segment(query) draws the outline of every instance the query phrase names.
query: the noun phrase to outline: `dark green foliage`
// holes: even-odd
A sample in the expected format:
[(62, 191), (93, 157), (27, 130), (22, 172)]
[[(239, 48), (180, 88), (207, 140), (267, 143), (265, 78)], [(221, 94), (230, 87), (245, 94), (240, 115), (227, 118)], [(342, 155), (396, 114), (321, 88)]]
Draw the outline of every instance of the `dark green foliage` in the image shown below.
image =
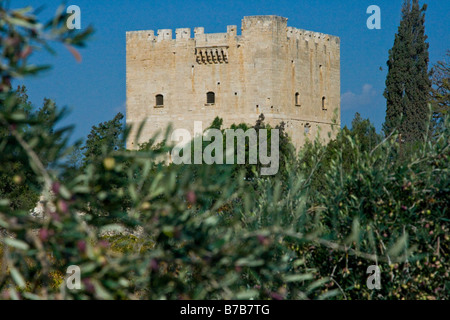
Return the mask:
[[(275, 178), (284, 180), (289, 174), (289, 169), (287, 166), (295, 157), (295, 149), (290, 140), (290, 139), (285, 131), (285, 124), (283, 122), (273, 128), (264, 122), (265, 118), (263, 114), (260, 115), (254, 126), (250, 127), (245, 124), (234, 124), (230, 126), (230, 129), (236, 130), (241, 129), (245, 132), (251, 128), (255, 129), (258, 137), (257, 153), (259, 154), (259, 143), (260, 139), (259, 134), (259, 130), (263, 129), (267, 130), (267, 143), (269, 154), (271, 151), (271, 143), (272, 129), (277, 129), (279, 133), (279, 156), (280, 154), (278, 172)], [(250, 148), (248, 138), (245, 141), (245, 164), (241, 165), (237, 165), (237, 140), (235, 140), (235, 145), (234, 149), (235, 153), (235, 158), (234, 163), (236, 164), (234, 170), (235, 174), (244, 169), (246, 180), (251, 181), (260, 176), (262, 166), (259, 160), (257, 164), (249, 164), (249, 158)], [(211, 126), (212, 129), (219, 124), (222, 125), (222, 119), (216, 118)], [(224, 141), (223, 145), (226, 146), (226, 131), (222, 130)], [(273, 176), (264, 177), (269, 179)]]
[[(31, 7), (19, 9), (11, 9), (3, 1), (0, 5), (0, 53), (1, 57), (0, 72), (0, 99), (0, 110), (11, 113), (22, 109), (22, 117), (32, 117), (31, 123), (42, 121), (47, 122), (47, 127), (41, 127), (39, 132), (34, 131), (34, 127), (18, 125), (24, 119), (3, 119), (0, 123), (0, 137), (10, 146), (16, 142), (11, 130), (20, 133), (26, 132), (30, 137), (41, 135), (56, 134), (61, 140), (61, 131), (55, 132), (48, 132), (53, 126), (55, 119), (48, 118), (54, 106), (51, 101), (46, 100), (43, 107), (36, 113), (32, 114), (32, 107), (28, 100), (25, 87), (21, 87), (12, 94), (10, 94), (12, 87), (11, 80), (16, 77), (35, 75), (49, 66), (35, 66), (28, 63), (29, 56), (35, 51), (44, 48), (53, 53), (47, 42), (53, 40), (61, 42), (73, 49), (72, 46), (83, 46), (85, 41), (92, 32), (92, 27), (87, 28), (82, 32), (67, 30), (65, 23), (67, 16), (64, 10), (60, 10), (52, 20), (42, 25), (33, 14)], [(12, 207), (30, 210), (36, 202), (41, 189), (28, 162), (28, 156), (19, 148), (13, 148), (7, 153), (3, 152), (0, 156), (0, 196), (15, 195), (11, 203)], [(53, 149), (47, 150), (48, 154), (40, 154), (44, 166), (58, 157), (54, 152), (59, 148), (55, 145)], [(47, 143), (42, 139), (36, 139), (35, 143)], [(42, 145), (32, 145), (38, 150)], [(6, 120), (12, 125), (8, 127)], [(61, 143), (60, 139), (56, 142)]]
[[(0, 158), (2, 164), (0, 167), (0, 197), (9, 197), (14, 200), (10, 202), (11, 207), (16, 209), (23, 208), (32, 209), (38, 199), (38, 190), (36, 190), (36, 182), (35, 177), (31, 169), (27, 164), (26, 157), (19, 151), (15, 150), (12, 154), (1, 153)], [(26, 89), (22, 87), (16, 91), (16, 101), (27, 115), (31, 114), (32, 107), (28, 102), (28, 98), (26, 94)], [(10, 144), (14, 143), (13, 139), (7, 126), (3, 124), (0, 127), (0, 137), (6, 144)], [(2, 103), (0, 106), (1, 110), (4, 108)]]
[(317, 141), (308, 141), (302, 149), (299, 160), (299, 169), (306, 175), (313, 173), (309, 180), (314, 189), (320, 192), (325, 186), (325, 174), (330, 168), (332, 157), (339, 154), (342, 159), (342, 168), (347, 174), (354, 164), (355, 158), (355, 154), (352, 148), (352, 141), (356, 142), (360, 152), (369, 152), (375, 148), (382, 140), (381, 136), (377, 134), (375, 128), (368, 119), (362, 119), (358, 112), (352, 122), (352, 126), (351, 130), (345, 126), (339, 133), (335, 139), (331, 141), (324, 147)]
[(423, 140), (427, 133), (427, 125), (429, 117), (429, 109), (428, 104), (430, 100), (429, 94), (431, 86), (428, 70), (429, 55), (428, 50), (429, 45), (426, 41), (425, 28), (425, 17), (426, 5), (420, 8), (418, 0), (405, 0), (402, 10), (402, 19), (395, 38), (394, 45), (389, 52), (389, 59), (387, 63), (389, 69), (386, 81), (386, 87), (384, 95), (387, 100), (386, 119), (384, 125), (384, 131), (386, 135), (397, 129), (403, 142), (411, 142)]
[(125, 147), (125, 142), (123, 134), (124, 132), (124, 125), (122, 121), (124, 117), (123, 113), (118, 113), (113, 119), (99, 124), (98, 126), (93, 126), (85, 144), (81, 149), (83, 151), (84, 159), (84, 164), (86, 165), (101, 157), (103, 155), (113, 151), (123, 150)]
[(69, 168), (74, 171), (78, 171), (81, 167), (83, 162), (83, 157), (81, 147), (82, 149), (80, 141), (79, 143), (78, 141), (72, 148), (67, 156), (67, 161), (66, 159), (65, 165)]
[[(56, 131), (53, 128), (59, 114), (55, 112), (55, 105), (52, 100), (45, 99), (42, 107), (35, 111), (27, 96), (26, 89), (23, 85), (16, 90), (7, 95), (0, 107), (4, 112), (19, 111), (23, 112), (23, 116), (29, 119), (31, 125), (19, 125), (15, 123), (10, 126), (2, 125), (0, 128), (0, 136), (5, 139), (6, 148), (17, 143), (11, 133), (11, 129), (18, 131), (28, 139), (37, 135), (41, 138), (34, 141), (34, 146), (37, 150), (41, 150), (42, 145), (47, 143), (50, 136), (54, 142), (54, 147), (46, 151), (37, 152), (38, 156), (42, 159), (42, 164), (46, 167), (61, 155), (57, 153), (58, 148), (63, 142), (63, 131), (60, 130)], [(39, 182), (36, 178), (33, 168), (29, 165), (28, 156), (19, 148), (13, 148), (8, 152), (3, 153), (0, 157), (2, 164), (0, 168), (0, 195), (13, 199), (10, 205), (14, 208), (19, 208), (30, 210), (34, 208), (38, 200), (41, 191), (41, 187)], [(37, 127), (33, 126), (36, 123), (44, 123), (36, 132)], [(8, 101), (11, 107), (8, 109)]]
[(438, 61), (431, 71), (433, 75), (432, 80), (433, 87), (431, 92), (432, 96), (433, 120), (433, 126), (432, 130), (434, 134), (438, 134), (442, 130), (443, 122), (444, 117), (449, 115), (450, 97), (450, 49), (446, 54), (444, 60)]
[[(312, 267), (317, 267), (322, 275), (333, 274), (334, 279), (344, 291), (347, 298), (356, 299), (370, 298), (393, 299), (440, 299), (449, 295), (448, 256), (449, 222), (448, 217), (449, 199), (446, 195), (450, 190), (450, 181), (448, 163), (450, 154), (448, 133), (449, 123), (448, 118), (445, 123), (446, 133), (440, 135), (435, 143), (426, 143), (407, 160), (398, 161), (398, 148), (397, 137), (392, 137), (387, 141), (370, 149), (365, 148), (347, 132), (343, 131), (342, 136), (348, 143), (345, 152), (335, 151), (329, 157), (328, 167), (319, 175), (320, 185), (312, 185), (312, 203), (307, 206), (314, 206), (321, 211), (320, 220), (325, 230), (329, 230), (331, 239), (342, 239), (349, 250), (371, 252), (378, 256), (378, 263), (382, 271), (382, 289), (376, 292), (366, 289), (364, 273), (368, 263), (356, 255), (349, 255), (325, 248), (316, 247), (312, 250), (307, 246), (299, 246), (299, 250), (305, 254)], [(389, 255), (393, 252), (402, 253), (409, 256), (407, 261), (396, 261)], [(385, 260), (379, 259), (379, 255), (388, 253)], [(348, 157), (351, 157), (351, 165), (346, 164)]]
[[(311, 167), (293, 171), (280, 183), (280, 177), (244, 179), (245, 169), (236, 175), (234, 166), (190, 166), (164, 165), (156, 161), (157, 157), (170, 151), (170, 147), (153, 148), (143, 151), (111, 151), (89, 165), (73, 181), (62, 184), (52, 177), (56, 210), (46, 207), (48, 219), (42, 221), (29, 218), (3, 206), (0, 210), (0, 220), (9, 232), (15, 232), (17, 242), (9, 244), (8, 260), (30, 284), (23, 295), (31, 299), (44, 285), (52, 298), (59, 296), (48, 284), (53, 283), (49, 274), (64, 274), (66, 266), (76, 264), (83, 269), (83, 290), (66, 292), (65, 298), (87, 299), (130, 298), (169, 299), (242, 298), (296, 299), (326, 297), (359, 299), (374, 298), (444, 298), (448, 296), (446, 268), (448, 264), (448, 195), (449, 188), (448, 165), (448, 131), (433, 144), (429, 143), (409, 162), (399, 163), (395, 161), (397, 145), (395, 136), (380, 145), (371, 124), (357, 115), (351, 130), (344, 130), (336, 140), (327, 146), (314, 145), (318, 154), (328, 153), (328, 164), (317, 174), (315, 165), (323, 160), (311, 154)], [(382, 269), (382, 291), (370, 291), (365, 285), (367, 267), (376, 261)], [(138, 225), (140, 229), (140, 236), (105, 237), (100, 230), (134, 229)], [(56, 258), (45, 264), (38, 256), (41, 245)], [(40, 229), (38, 239), (25, 231), (30, 228)], [(4, 286), (13, 281), (20, 286), (20, 281), (13, 277), (7, 277)], [(321, 181), (320, 190), (310, 181), (317, 178)], [(33, 264), (22, 263), (24, 253)], [(286, 164), (295, 169), (294, 158)], [(361, 140), (374, 147), (361, 146)], [(5, 289), (8, 295), (15, 294), (11, 289)], [(118, 186), (110, 187), (121, 180)]]

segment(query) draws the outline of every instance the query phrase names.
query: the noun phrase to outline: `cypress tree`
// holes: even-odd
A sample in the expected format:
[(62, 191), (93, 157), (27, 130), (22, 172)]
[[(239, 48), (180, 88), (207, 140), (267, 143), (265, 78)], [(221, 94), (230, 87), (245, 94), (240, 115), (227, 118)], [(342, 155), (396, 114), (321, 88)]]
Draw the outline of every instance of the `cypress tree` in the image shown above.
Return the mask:
[(437, 134), (443, 130), (445, 122), (445, 117), (449, 114), (450, 106), (450, 50), (447, 50), (445, 58), (441, 61), (439, 61), (433, 66), (432, 71), (432, 85), (433, 87), (431, 93), (432, 98), (433, 114), (433, 121), (432, 126), (433, 134)]
[(387, 100), (386, 118), (383, 129), (388, 136), (394, 129), (398, 129), (403, 141), (417, 141), (423, 139), (427, 127), (429, 110), (428, 105), (430, 98), (431, 80), (428, 71), (429, 56), (428, 51), (429, 45), (426, 41), (425, 28), (425, 13), (427, 6), (420, 7), (418, 0), (405, 0), (402, 10), (402, 19), (392, 48), (389, 52), (389, 59), (387, 63), (389, 69), (386, 81), (386, 87), (384, 95)]

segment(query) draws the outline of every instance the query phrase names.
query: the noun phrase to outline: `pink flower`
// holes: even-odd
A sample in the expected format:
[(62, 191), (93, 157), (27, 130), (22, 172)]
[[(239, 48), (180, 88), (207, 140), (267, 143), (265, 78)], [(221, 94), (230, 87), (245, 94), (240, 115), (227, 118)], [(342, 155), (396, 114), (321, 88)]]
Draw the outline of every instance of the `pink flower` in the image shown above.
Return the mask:
[(51, 218), (52, 219), (56, 221), (56, 222), (60, 222), (61, 220), (60, 216), (55, 212), (50, 212), (49, 214)]
[(68, 211), (68, 206), (67, 202), (66, 202), (62, 200), (58, 200), (57, 206), (60, 211), (60, 212), (65, 213), (69, 212)]
[(21, 57), (22, 59), (26, 59), (32, 52), (32, 48), (29, 46), (27, 46), (21, 53)]
[(47, 241), (49, 237), (51, 232), (50, 233), (48, 229), (46, 229), (44, 228), (39, 230), (39, 237), (41, 241), (45, 242)]
[(156, 259), (152, 259), (150, 262), (150, 266), (153, 271), (156, 272), (159, 270), (159, 266), (157, 261)]
[(274, 292), (273, 291), (270, 295), (272, 299), (277, 300), (283, 300), (284, 298), (281, 294)]
[(266, 237), (261, 235), (258, 235), (257, 237), (260, 244), (264, 245), (265, 246), (269, 245), (270, 244), (270, 240)]
[(86, 289), (86, 291), (92, 294), (95, 293), (95, 288), (90, 279), (91, 278), (86, 278), (82, 280), (83, 283)]
[(58, 194), (60, 189), (60, 183), (56, 181), (54, 182), (53, 182), (52, 186), (52, 190), (54, 194)]
[(81, 240), (77, 242), (77, 247), (80, 252), (81, 253), (85, 253), (86, 251), (86, 242), (83, 240)]
[(191, 190), (192, 191), (190, 191), (186, 194), (186, 198), (188, 202), (188, 203), (192, 205), (196, 203), (197, 200), (195, 192)]
[(98, 241), (100, 242), (98, 243), (100, 247), (105, 249), (109, 247), (109, 242), (105, 240), (100, 240), (102, 241)]
[(4, 300), (8, 300), (10, 299), (10, 295), (9, 290), (5, 289), (6, 290), (2, 291), (1, 297), (2, 296)]

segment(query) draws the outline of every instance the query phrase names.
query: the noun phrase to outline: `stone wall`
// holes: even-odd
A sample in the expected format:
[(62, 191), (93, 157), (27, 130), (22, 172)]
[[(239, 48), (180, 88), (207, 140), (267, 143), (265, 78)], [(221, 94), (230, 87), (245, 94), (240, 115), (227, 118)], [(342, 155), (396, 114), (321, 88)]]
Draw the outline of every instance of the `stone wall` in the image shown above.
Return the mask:
[[(254, 124), (261, 112), (265, 115), (267, 123), (275, 125), (283, 121), (287, 124), (288, 133), (297, 147), (301, 146), (307, 137), (314, 138), (320, 127), (320, 136), (325, 141), (329, 139), (328, 132), (333, 136), (332, 123), (335, 118), (336, 127), (340, 126), (340, 39), (334, 36), (288, 27), (286, 18), (275, 16), (252, 16), (242, 19), (241, 35), (237, 36), (237, 26), (228, 26), (226, 33), (207, 34), (202, 27), (195, 28), (193, 39), (189, 28), (175, 29), (175, 40), (170, 29), (157, 30), (156, 36), (153, 30), (127, 32), (127, 124), (132, 124), (135, 130), (141, 121), (146, 120), (139, 142), (134, 140), (135, 134), (131, 134), (126, 146), (131, 149), (150, 138), (159, 130), (163, 131), (170, 122), (174, 128), (184, 128), (193, 131), (195, 121), (202, 121), (205, 129), (217, 115), (223, 118), (226, 127), (234, 123)], [(207, 103), (207, 92), (214, 92), (215, 103)], [(163, 105), (157, 105), (156, 95), (163, 95)]]

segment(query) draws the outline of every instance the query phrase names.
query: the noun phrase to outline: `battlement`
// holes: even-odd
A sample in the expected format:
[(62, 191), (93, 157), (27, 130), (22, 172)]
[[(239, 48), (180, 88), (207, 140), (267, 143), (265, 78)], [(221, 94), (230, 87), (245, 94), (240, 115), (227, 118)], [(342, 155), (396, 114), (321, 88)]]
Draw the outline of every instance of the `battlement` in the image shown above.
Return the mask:
[[(134, 40), (145, 40), (157, 42), (165, 41), (170, 40), (174, 40), (197, 39), (195, 40), (214, 42), (214, 41), (223, 40), (237, 35), (237, 25), (228, 25), (226, 33), (208, 33), (210, 34), (204, 32), (204, 27), (194, 27), (194, 38), (191, 38), (191, 28), (176, 28), (174, 33), (172, 29), (158, 29), (155, 36), (155, 30), (146, 30), (130, 31), (126, 32), (127, 41)], [(175, 32), (175, 39), (172, 37)]]
[[(191, 38), (191, 28), (176, 28), (174, 33), (172, 29), (158, 29), (155, 36), (155, 30), (144, 30), (127, 32), (127, 41), (136, 40), (144, 40), (158, 42), (175, 40), (186, 41), (184, 40), (194, 39), (198, 42), (200, 46), (211, 46), (224, 45), (229, 38), (234, 39), (237, 35), (237, 25), (227, 25), (227, 33), (205, 33), (204, 27), (194, 27), (194, 38)], [(241, 31), (243, 36), (251, 37), (254, 32), (263, 32), (276, 30), (282, 33), (285, 29), (287, 40), (294, 39), (308, 41), (312, 41), (316, 43), (323, 42), (333, 42), (339, 45), (340, 41), (339, 37), (326, 34), (286, 26), (288, 19), (280, 16), (269, 15), (267, 16), (249, 16), (242, 19)], [(175, 33), (175, 39), (172, 37)]]
[(333, 42), (337, 44), (341, 43), (340, 42), (340, 38), (336, 36), (331, 35), (318, 32), (308, 31), (309, 30), (300, 29), (293, 27), (287, 27), (286, 30), (288, 39), (293, 39), (309, 41), (314, 41), (315, 43), (324, 42)]

